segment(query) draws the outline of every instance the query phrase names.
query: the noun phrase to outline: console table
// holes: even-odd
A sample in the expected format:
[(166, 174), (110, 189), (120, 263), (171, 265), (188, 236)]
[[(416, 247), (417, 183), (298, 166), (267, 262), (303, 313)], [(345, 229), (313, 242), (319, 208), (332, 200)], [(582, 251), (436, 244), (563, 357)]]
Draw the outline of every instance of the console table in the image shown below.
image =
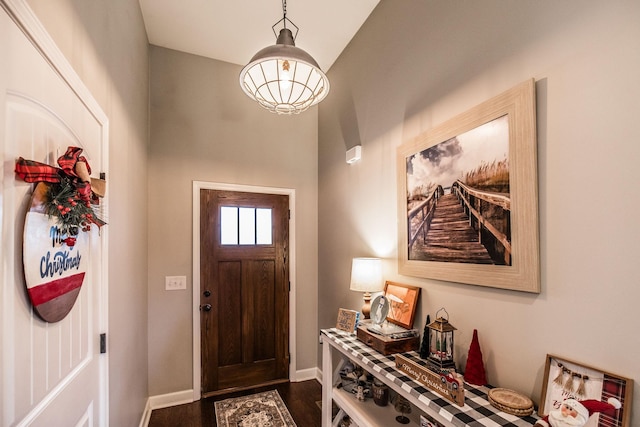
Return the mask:
[[(396, 368), (394, 355), (385, 356), (358, 340), (355, 334), (332, 328), (321, 330), (320, 338), (323, 345), (322, 427), (332, 427), (332, 401), (360, 427), (391, 427), (398, 424), (395, 420), (396, 413), (392, 405), (385, 407), (376, 406), (370, 398), (367, 402), (360, 402), (352, 395), (334, 386), (337, 376), (333, 365), (332, 354), (336, 351), (362, 367), (393, 390), (409, 400), (411, 404), (445, 426), (466, 427), (531, 427), (538, 418), (534, 415), (523, 417), (515, 416), (501, 411), (490, 404), (487, 398), (488, 387), (465, 384), (465, 405), (461, 407), (432, 392), (421, 384), (414, 381)], [(410, 357), (418, 357), (416, 352), (402, 353)], [(411, 426), (419, 425), (414, 413)]]

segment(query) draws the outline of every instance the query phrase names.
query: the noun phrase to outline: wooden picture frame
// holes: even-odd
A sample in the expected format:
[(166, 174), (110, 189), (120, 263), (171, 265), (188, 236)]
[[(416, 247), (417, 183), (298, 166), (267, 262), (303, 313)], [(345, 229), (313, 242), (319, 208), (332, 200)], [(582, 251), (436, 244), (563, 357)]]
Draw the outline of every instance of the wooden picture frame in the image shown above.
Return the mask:
[(417, 304), (419, 297), (421, 288), (389, 281), (385, 281), (384, 294), (389, 303), (389, 310), (387, 316), (387, 321), (407, 329), (412, 329), (414, 321)]
[[(550, 411), (557, 409), (562, 401), (568, 398), (579, 400), (592, 399), (604, 401), (611, 397), (618, 399), (622, 405), (613, 416), (603, 413), (599, 415), (600, 419), (593, 415), (585, 427), (630, 427), (631, 411), (631, 406), (633, 402), (633, 380), (593, 367), (553, 355), (547, 353), (541, 396), (538, 411), (540, 417), (548, 415)], [(584, 389), (584, 394), (578, 394), (578, 389)], [(598, 421), (593, 420), (595, 417)]]
[[(535, 81), (530, 79), (492, 98), (399, 146), (397, 152), (398, 192), (398, 270), (400, 274), (482, 286), (536, 293), (540, 292), (538, 221), (536, 123), (535, 110)], [(442, 228), (440, 219), (433, 221), (438, 203), (444, 210), (451, 199), (451, 207), (459, 206), (464, 218), (455, 223), (462, 225), (467, 222), (470, 227), (464, 232), (457, 228)], [(482, 174), (489, 174), (493, 181), (487, 183)], [(486, 191), (477, 190), (482, 185)]]

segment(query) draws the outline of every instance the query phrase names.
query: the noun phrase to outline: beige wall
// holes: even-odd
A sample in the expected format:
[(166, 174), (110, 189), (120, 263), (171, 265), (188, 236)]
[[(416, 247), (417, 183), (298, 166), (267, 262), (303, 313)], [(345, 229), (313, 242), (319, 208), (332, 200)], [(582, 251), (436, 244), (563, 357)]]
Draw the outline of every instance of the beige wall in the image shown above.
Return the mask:
[[(348, 290), (351, 257), (376, 255), (384, 258), (384, 278), (423, 287), (416, 327), (422, 329), (426, 316), (445, 306), (458, 331), (456, 337), (457, 361), (464, 367), (473, 329), (477, 328), (490, 383), (516, 389), (539, 400), (546, 353), (553, 353), (633, 378), (640, 378), (637, 304), (640, 299), (637, 265), (640, 252), (639, 193), (636, 188), (640, 178), (640, 79), (640, 2), (628, 0), (613, 2), (575, 0), (569, 1), (403, 1), (383, 0), (329, 72), (333, 90), (319, 111), (319, 327), (334, 326), (338, 307), (360, 308), (362, 296)], [(396, 149), (400, 144), (532, 76), (537, 82), (538, 169), (542, 293), (534, 295), (397, 275)], [(363, 151), (360, 163), (346, 165), (345, 150), (360, 143)], [(640, 393), (635, 394), (632, 425), (640, 425)]]
[(110, 230), (109, 259), (109, 332), (108, 339), (110, 387), (110, 424), (114, 426), (133, 426), (139, 424), (148, 394), (147, 389), (147, 198), (148, 84), (148, 44), (138, 2), (134, 0), (91, 2), (80, 0), (28, 0), (29, 4), (63, 53), (97, 100), (109, 119), (109, 155), (110, 175), (106, 177), (110, 190), (108, 226)]
[[(295, 279), (297, 300), (292, 302), (296, 309), (296, 354), (298, 371), (316, 367), (317, 311), (315, 296), (317, 292), (317, 108), (296, 116), (280, 116), (269, 113), (248, 99), (240, 89), (238, 82), (240, 66), (151, 46), (151, 141), (149, 153), (149, 268), (148, 272), (149, 300), (149, 393), (156, 395), (192, 389), (192, 181), (201, 181), (294, 189), (296, 200), (296, 262)], [(165, 276), (187, 275), (187, 291), (164, 291)]]
[[(385, 258), (385, 277), (424, 288), (416, 325), (421, 328), (426, 316), (445, 306), (458, 330), (456, 352), (463, 367), (473, 329), (477, 327), (490, 382), (539, 397), (545, 353), (554, 353), (638, 379), (637, 301), (640, 293), (634, 268), (639, 251), (640, 231), (635, 212), (640, 206), (638, 191), (626, 194), (624, 182), (638, 183), (640, 71), (640, 4), (632, 0), (609, 2), (576, 0), (524, 2), (404, 1), (383, 0), (329, 73), (333, 91), (319, 108), (295, 117), (277, 117), (254, 106), (237, 88), (238, 66), (151, 47), (151, 143), (147, 158), (148, 84), (147, 43), (137, 1), (100, 2), (28, 0), (33, 9), (110, 118), (110, 339), (110, 415), (112, 425), (136, 425), (147, 396), (191, 389), (191, 186), (193, 180), (292, 188), (296, 189), (297, 241), (297, 369), (317, 367), (317, 328), (333, 326), (338, 307), (360, 307), (361, 296), (347, 290), (351, 257), (373, 254)], [(537, 80), (540, 231), (542, 294), (533, 295), (399, 276), (396, 269), (396, 146), (531, 76)], [(164, 292), (165, 275), (187, 275), (187, 292)], [(350, 166), (343, 161), (346, 148), (362, 143), (363, 161)], [(631, 424), (640, 424), (637, 410)]]

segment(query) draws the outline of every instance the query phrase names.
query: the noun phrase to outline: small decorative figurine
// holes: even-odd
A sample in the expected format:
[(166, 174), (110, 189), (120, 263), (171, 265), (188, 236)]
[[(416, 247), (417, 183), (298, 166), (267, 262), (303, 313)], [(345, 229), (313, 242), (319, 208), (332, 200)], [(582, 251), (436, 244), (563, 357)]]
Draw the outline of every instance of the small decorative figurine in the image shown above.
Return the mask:
[(359, 381), (357, 386), (356, 389), (356, 398), (360, 401), (365, 401), (366, 397), (370, 392), (370, 389), (365, 387), (367, 387), (366, 382), (362, 381)]
[(421, 344), (419, 352), (420, 358), (425, 359), (429, 358), (429, 347), (430, 349), (429, 340), (429, 324), (431, 323), (429, 314), (427, 315)]
[(483, 358), (479, 343), (477, 330), (474, 328), (473, 335), (468, 354), (464, 377), (465, 381), (471, 384), (478, 385), (486, 385), (487, 383), (486, 375), (484, 367)]

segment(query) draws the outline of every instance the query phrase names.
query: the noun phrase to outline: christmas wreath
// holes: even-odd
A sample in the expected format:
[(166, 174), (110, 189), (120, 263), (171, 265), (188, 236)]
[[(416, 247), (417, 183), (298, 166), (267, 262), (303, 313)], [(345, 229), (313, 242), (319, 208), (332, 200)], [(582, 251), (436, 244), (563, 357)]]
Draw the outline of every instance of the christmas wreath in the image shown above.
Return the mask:
[(67, 151), (58, 160), (59, 168), (35, 161), (25, 159), (21, 157), (16, 161), (16, 175), (27, 183), (44, 182), (49, 183), (45, 200), (44, 211), (48, 216), (56, 218), (62, 232), (68, 236), (65, 241), (69, 246), (73, 246), (77, 233), (90, 231), (92, 223), (100, 227), (106, 223), (96, 215), (92, 206), (99, 205), (99, 197), (104, 197), (104, 181), (90, 177), (91, 169), (85, 157), (81, 155), (82, 149), (78, 147), (68, 147)]

